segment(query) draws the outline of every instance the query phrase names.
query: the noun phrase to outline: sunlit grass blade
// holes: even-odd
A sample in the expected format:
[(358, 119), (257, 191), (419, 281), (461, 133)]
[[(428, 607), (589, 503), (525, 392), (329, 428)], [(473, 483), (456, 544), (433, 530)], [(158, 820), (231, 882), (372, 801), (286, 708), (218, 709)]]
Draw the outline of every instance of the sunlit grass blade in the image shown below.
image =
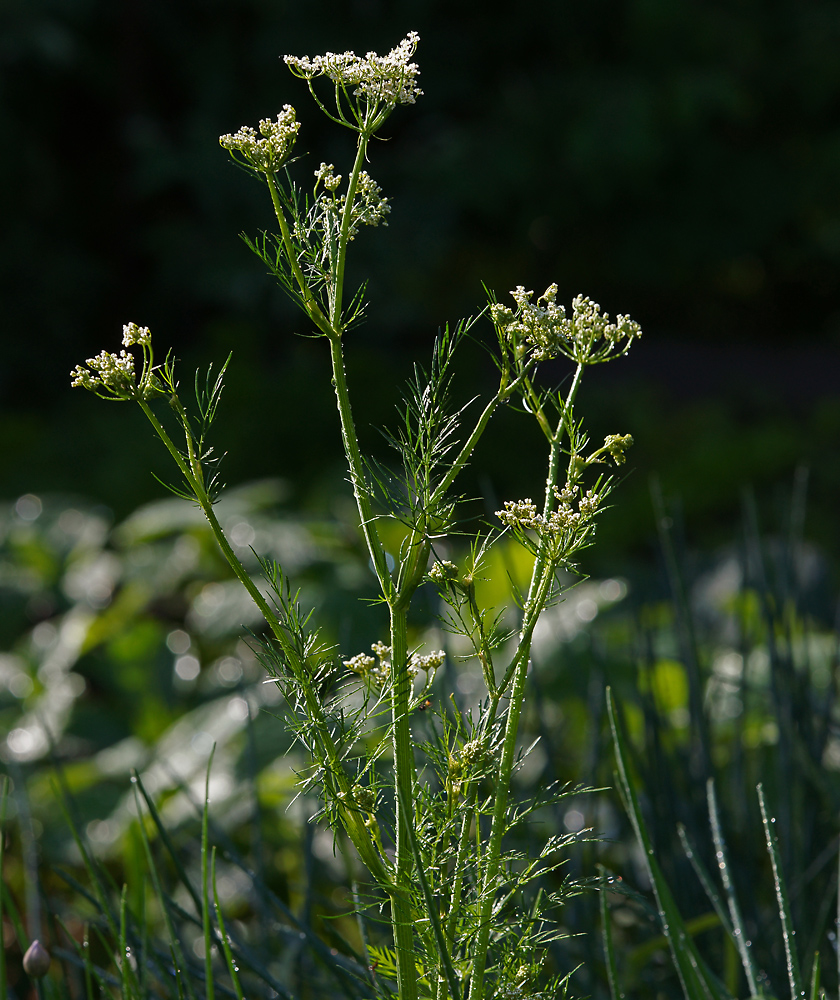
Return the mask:
[(86, 923), (81, 948), (81, 956), (84, 962), (85, 992), (87, 1000), (93, 1000), (93, 978), (92, 963), (90, 957), (90, 948), (89, 927)]
[(694, 945), (690, 933), (677, 908), (669, 887), (657, 862), (628, 766), (627, 750), (617, 719), (610, 688), (607, 692), (607, 705), (618, 767), (618, 779), (634, 830), (643, 853), (644, 862), (657, 903), (664, 934), (667, 938), (675, 968), (687, 1000), (723, 1000), (729, 996), (724, 987), (709, 972)]
[(134, 989), (133, 967), (131, 960), (131, 951), (127, 938), (127, 887), (123, 886), (120, 898), (120, 926), (118, 942), (118, 967), (120, 972), (121, 986), (121, 993), (123, 998), (132, 998), (141, 996), (139, 990)]
[(54, 955), (62, 958), (72, 965), (82, 969), (84, 974), (84, 995), (87, 1000), (94, 1000), (94, 979), (98, 983), (103, 995), (110, 996), (120, 985), (119, 979), (103, 969), (94, 964), (90, 956), (90, 924), (85, 924), (82, 942), (78, 942), (62, 920), (58, 918), (59, 923), (75, 950), (75, 955), (71, 952), (61, 948), (55, 948)]
[(201, 900), (202, 927), (204, 944), (205, 978), (205, 994), (206, 1000), (215, 1000), (212, 963), (213, 947), (213, 937), (211, 923), (211, 911), (209, 897), (208, 874), (208, 835), (209, 789), (210, 775), (215, 749), (215, 743), (209, 756), (206, 772), (204, 804), (201, 828), (201, 877), (202, 881)]
[(722, 884), (726, 895), (729, 914), (731, 922), (731, 933), (739, 953), (751, 996), (759, 996), (758, 977), (751, 950), (751, 943), (748, 938), (730, 872), (725, 840), (723, 834), (715, 791), (714, 782), (710, 779), (707, 783), (707, 799), (711, 831)]
[(758, 784), (757, 790), (767, 846), (773, 870), (774, 883), (785, 948), (786, 962), (792, 1000), (798, 1000), (804, 995), (798, 958), (794, 939), (795, 935), (786, 888), (782, 871), (777, 841), (773, 827), (775, 819), (769, 816), (767, 809), (762, 785)]
[[(333, 976), (342, 992), (346, 992), (348, 976), (358, 980), (366, 979), (366, 964), (335, 952), (308, 926), (301, 922), (288, 906), (269, 888), (265, 879), (261, 879), (247, 863), (223, 828), (214, 824), (212, 818), (208, 816), (208, 829), (223, 848), (226, 859), (240, 870), (248, 879), (255, 896), (264, 912), (264, 919), (268, 925), (270, 910), (274, 910), (285, 922), (283, 929), (290, 939), (296, 941), (305, 939), (307, 944), (320, 959), (324, 968)], [(242, 941), (237, 941), (237, 950), (241, 963), (246, 964), (282, 997), (288, 995), (259, 958), (254, 948), (246, 946)], [(201, 817), (201, 806), (187, 786), (180, 785), (180, 790), (194, 805), (197, 815)]]
[[(600, 912), (603, 938), (604, 952), (609, 987), (612, 1000), (620, 1000), (624, 995), (620, 992), (612, 931), (612, 924), (610, 916), (606, 888), (602, 886), (599, 893)], [(606, 878), (606, 869), (599, 864), (598, 869), (603, 880)]]
[(809, 994), (810, 1000), (820, 1000), (820, 954), (818, 949), (814, 955), (812, 966), (810, 992)]
[(202, 914), (202, 897), (190, 880), (166, 828), (161, 819), (155, 804), (145, 787), (139, 774), (135, 770), (132, 774), (132, 780), (135, 790), (139, 790), (145, 802), (162, 843), (166, 849), (169, 855), (178, 876), (193, 901), (197, 914)]
[(219, 900), (216, 881), (216, 850), (214, 846), (211, 856), (211, 876), (215, 914), (218, 925), (222, 948), (237, 1000), (244, 1000), (244, 996), (242, 991), (238, 974), (238, 969), (232, 953)]
[(709, 873), (698, 856), (695, 848), (682, 824), (678, 824), (678, 834), (685, 854), (712, 905), (723, 928), (729, 936), (734, 937), (732, 925), (723, 903)]
[[(109, 903), (107, 891), (99, 867), (92, 858), (73, 818), (70, 814), (64, 796), (56, 790), (56, 796), (83, 862), (88, 877), (92, 885), (96, 904), (100, 912), (105, 918), (114, 941), (119, 940), (119, 924), (118, 915)], [(61, 876), (71, 884), (68, 876), (63, 872)]]
[(184, 996), (184, 986), (189, 1000), (197, 1000), (190, 986), (190, 978), (186, 961), (172, 921), (170, 902), (165, 895), (147, 834), (138, 791), (139, 780), (133, 780), (138, 825), (153, 885), (164, 921), (174, 968), (179, 997)]
[[(353, 902), (357, 925), (365, 956), (370, 955), (370, 941), (367, 929), (367, 924), (364, 907), (360, 895), (359, 888), (359, 884), (355, 879), (351, 881), (351, 889)], [(368, 966), (367, 969), (370, 985), (375, 989), (376, 985), (375, 978), (373, 973)]]
[[(4, 869), (5, 819), (9, 780), (4, 774), (0, 780), (0, 878)], [(0, 1000), (7, 1000), (7, 982), (5, 952), (5, 944), (0, 949)], [(0, 928), (4, 926), (3, 913), (3, 895), (0, 891)]]

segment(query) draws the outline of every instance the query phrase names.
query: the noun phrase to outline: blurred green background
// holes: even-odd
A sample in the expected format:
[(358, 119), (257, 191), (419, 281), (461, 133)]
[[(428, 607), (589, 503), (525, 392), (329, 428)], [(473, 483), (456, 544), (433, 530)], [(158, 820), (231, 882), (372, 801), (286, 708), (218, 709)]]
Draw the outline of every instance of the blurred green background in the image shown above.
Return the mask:
[[(148, 470), (167, 468), (140, 415), (69, 390), (68, 370), (83, 358), (118, 345), (122, 322), (149, 324), (159, 346), (172, 345), (188, 381), (193, 368), (234, 353), (217, 446), (229, 452), (224, 471), (228, 484), (279, 474), (290, 483), (298, 504), (323, 506), (342, 478), (323, 344), (304, 339), (302, 321), (236, 236), (272, 224), (266, 193), (235, 170), (216, 137), (293, 102), (304, 124), (298, 146), (301, 180), (324, 159), (341, 167), (349, 139), (324, 119), (278, 56), (349, 48), (387, 50), (411, 29), (419, 31), (422, 100), (394, 115), (370, 169), (394, 202), (389, 228), (366, 232), (356, 245), (355, 277), (370, 279), (370, 316), (349, 351), (359, 424), (371, 448), (381, 444), (372, 427), (392, 418), (392, 384), (408, 375), (410, 359), (425, 358), (437, 327), (481, 307), (483, 280), (501, 295), (519, 282), (540, 291), (555, 279), (565, 303), (580, 291), (641, 322), (646, 336), (626, 361), (594, 373), (588, 388), (594, 433), (633, 432), (632, 473), (599, 551), (613, 560), (640, 556), (652, 531), (647, 481), (653, 471), (682, 496), (696, 532), (711, 534), (737, 511), (741, 486), (779, 484), (802, 462), (813, 465), (810, 517), (822, 542), (837, 546), (840, 315), (840, 7), (830, 0), (677, 3), (645, 0), (505, 4), (382, 0), (104, 3), (100, 0), (6, 0), (0, 11), (3, 236), (2, 241), (3, 360), (0, 369), (0, 495), (73, 491), (108, 505), (119, 517), (161, 492)], [(515, 420), (492, 431), (470, 490), (502, 497), (538, 488), (537, 441)], [(463, 384), (464, 393), (480, 392), (493, 372), (479, 352)]]

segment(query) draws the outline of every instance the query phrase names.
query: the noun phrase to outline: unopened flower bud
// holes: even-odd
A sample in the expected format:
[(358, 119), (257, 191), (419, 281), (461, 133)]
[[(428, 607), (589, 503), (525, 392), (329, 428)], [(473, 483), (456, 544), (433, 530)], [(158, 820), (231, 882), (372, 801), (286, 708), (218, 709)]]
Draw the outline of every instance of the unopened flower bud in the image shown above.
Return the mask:
[(30, 977), (38, 979), (42, 978), (48, 973), (51, 962), (51, 958), (48, 952), (38, 939), (34, 939), (23, 957), (23, 967), (25, 971)]
[(374, 789), (369, 788), (362, 786), (355, 786), (353, 793), (354, 799), (359, 808), (367, 812), (374, 812), (376, 804), (376, 794)]

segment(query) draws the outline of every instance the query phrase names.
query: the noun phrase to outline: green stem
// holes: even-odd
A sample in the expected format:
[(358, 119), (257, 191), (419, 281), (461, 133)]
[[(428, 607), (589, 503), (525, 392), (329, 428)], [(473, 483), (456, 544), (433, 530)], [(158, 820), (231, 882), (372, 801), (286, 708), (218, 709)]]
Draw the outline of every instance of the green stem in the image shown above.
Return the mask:
[(505, 371), (502, 376), (497, 394), (489, 401), (458, 455), (453, 462), (447, 474), (434, 491), (428, 503), (430, 508), (439, 502), (468, 462), (470, 457), (487, 426), (492, 416), (499, 404), (508, 400), (526, 379), (526, 373), (520, 373), (514, 380), (509, 382), (509, 372)]
[(358, 179), (365, 161), (369, 135), (360, 132), (355, 160), (349, 180), (340, 229), (337, 258), (335, 264), (334, 281), (330, 306), (330, 325), (338, 333), (341, 328), (341, 315), (345, 269), (353, 205), (358, 184)]
[(394, 590), (385, 555), (377, 530), (365, 479), (364, 468), (355, 428), (346, 378), (341, 338), (335, 334), (329, 336), (334, 386), (341, 427), (343, 446), (350, 470), (353, 489), (362, 528), (369, 553), (383, 594), (388, 601), (392, 599)]
[[(219, 546), (233, 572), (243, 585), (264, 617), (290, 665), (297, 665), (302, 673), (305, 669), (278, 618), (232, 549), (219, 523), (203, 484), (203, 476), (188, 427), (184, 427), (191, 464), (187, 463), (145, 401), (137, 396), (139, 405), (178, 466), (208, 522)], [(304, 682), (300, 685), (305, 695), (308, 711), (316, 726), (320, 743), (328, 762), (331, 775), (348, 802), (352, 800), (352, 790), (316, 694), (311, 685)], [(341, 808), (341, 817), (348, 834), (363, 861), (380, 884), (387, 887), (391, 881), (387, 870), (361, 815), (351, 808)], [(183, 411), (178, 400), (176, 409)]]
[[(477, 782), (470, 782), (468, 802), (463, 817), (455, 864), (453, 885), (445, 931), (447, 945), (451, 959), (454, 950), (457, 919), (460, 906), (467, 860), (470, 852), (470, 831), (474, 815), (477, 792)], [(435, 1000), (447, 1000), (446, 980), (441, 961)]]
[(469, 459), (498, 405), (511, 395), (508, 389), (500, 386), (499, 392), (489, 401), (471, 433), (453, 462), (447, 474), (435, 490), (429, 502), (429, 507), (433, 509), (450, 487), (458, 475), (468, 463)]
[(275, 214), (280, 228), (281, 236), (288, 261), (299, 287), (305, 310), (314, 323), (323, 334), (328, 335), (332, 332), (331, 326), (317, 302), (304, 275), (294, 249), (280, 199), (276, 181), (274, 175), (266, 172), (265, 177), (274, 208)]
[[(543, 537), (534, 564), (523, 620), (523, 627), (516, 653), (496, 696), (492, 698), (488, 716), (491, 724), (499, 704), (501, 694), (512, 679), (513, 685), (509, 705), (502, 751), (495, 787), (496, 791), (490, 837), (487, 849), (480, 907), (480, 923), (475, 949), (474, 967), (470, 989), (470, 1000), (485, 1000), (484, 978), (488, 951), (494, 893), (493, 888), (501, 863), (501, 845), (505, 829), (511, 777), (515, 760), (516, 742), (524, 695), (533, 631), (550, 594), (554, 568), (551, 563), (549, 538)], [(564, 430), (568, 431), (568, 414), (580, 385), (584, 365), (579, 363), (550, 446), (543, 514), (547, 518), (553, 510), (555, 502), (554, 490), (560, 471), (561, 446)]]
[(411, 900), (412, 853), (410, 824), (414, 822), (414, 791), (415, 773), (413, 751), (411, 739), (409, 710), (412, 682), (408, 666), (407, 631), (407, 616), (405, 610), (391, 607), (392, 731), (394, 763), (395, 801), (403, 801), (409, 808), (397, 810), (397, 833), (395, 871), (396, 891), (391, 893), (392, 922), (397, 959), (399, 1000), (417, 1000), (417, 978)]

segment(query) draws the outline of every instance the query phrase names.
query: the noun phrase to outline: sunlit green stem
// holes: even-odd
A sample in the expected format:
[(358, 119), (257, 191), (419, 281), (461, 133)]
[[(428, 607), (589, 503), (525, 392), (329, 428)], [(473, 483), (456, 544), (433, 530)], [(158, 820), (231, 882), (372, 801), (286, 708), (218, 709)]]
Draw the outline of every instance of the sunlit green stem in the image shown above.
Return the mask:
[[(203, 482), (203, 475), (188, 426), (184, 425), (190, 459), (189, 465), (185, 460), (146, 402), (138, 396), (138, 403), (177, 465), (209, 523), (217, 542), (233, 572), (243, 585), (265, 619), (288, 661), (295, 664), (298, 657), (278, 618), (232, 549), (219, 523)], [(302, 685), (310, 715), (316, 723), (319, 740), (329, 764), (329, 770), (340, 791), (344, 793), (348, 801), (352, 799), (350, 784), (341, 764), (340, 757), (316, 694), (310, 685)], [(364, 862), (381, 885), (388, 885), (390, 881), (388, 872), (361, 815), (352, 809), (341, 809), (341, 817), (349, 836)], [(184, 413), (178, 401), (175, 410)]]
[(328, 335), (332, 329), (328, 320), (324, 315), (314, 296), (302, 270), (293, 245), (280, 198), (279, 192), (275, 178), (273, 174), (267, 173), (265, 177), (280, 230), (285, 253), (293, 274), (300, 290), (304, 308), (311, 319), (321, 332)]
[(407, 631), (407, 617), (404, 608), (391, 607), (392, 731), (394, 766), (395, 798), (409, 805), (409, 809), (398, 809), (395, 872), (396, 891), (391, 894), (392, 921), (397, 959), (399, 994), (400, 1000), (413, 1000), (417, 997), (413, 923), (413, 913), (410, 901), (412, 865), (411, 833), (408, 826), (414, 819), (414, 793), (415, 771), (409, 720), (409, 713), (412, 682), (408, 664)]
[(499, 404), (508, 399), (518, 386), (519, 379), (509, 384), (506, 373), (501, 380), (498, 392), (487, 404), (481, 414), (473, 430), (465, 442), (446, 475), (433, 493), (429, 502), (430, 508), (438, 503), (452, 485), (458, 475), (467, 464), (477, 444)]
[[(477, 794), (477, 782), (472, 781), (469, 788), (467, 804), (463, 817), (454, 869), (454, 877), (448, 915), (445, 928), (445, 936), (451, 959), (455, 944), (455, 934), (458, 916), (461, 906), (461, 898), (464, 882), (464, 876), (471, 851), (470, 833), (475, 815), (475, 805)], [(448, 994), (446, 980), (441, 961), (436, 990), (435, 1000), (446, 1000)]]
[(332, 295), (330, 306), (330, 321), (332, 328), (340, 334), (342, 304), (346, 261), (353, 207), (360, 173), (366, 158), (366, 153), (369, 135), (363, 133), (359, 133), (356, 157), (349, 180), (341, 223), (337, 255), (334, 267)]
[(334, 386), (341, 427), (343, 446), (350, 470), (352, 485), (366, 544), (383, 594), (389, 601), (393, 595), (393, 585), (387, 564), (385, 553), (377, 530), (372, 507), (365, 479), (364, 468), (355, 428), (346, 378), (341, 338), (334, 334), (329, 337)]
[[(501, 863), (501, 846), (505, 828), (511, 777), (515, 760), (516, 742), (524, 695), (533, 629), (551, 594), (555, 568), (552, 562), (549, 538), (543, 537), (535, 561), (523, 617), (523, 626), (517, 651), (502, 683), (491, 700), (488, 728), (497, 710), (501, 694), (512, 680), (512, 685), (502, 750), (495, 787), (496, 791), (490, 837), (487, 848), (480, 907), (480, 924), (475, 949), (474, 967), (470, 989), (470, 1000), (485, 1000), (484, 978), (491, 927), (493, 888)], [(579, 363), (550, 446), (543, 514), (546, 519), (553, 510), (556, 499), (553, 492), (560, 475), (561, 446), (564, 431), (568, 431), (568, 414), (580, 385), (584, 365)]]

